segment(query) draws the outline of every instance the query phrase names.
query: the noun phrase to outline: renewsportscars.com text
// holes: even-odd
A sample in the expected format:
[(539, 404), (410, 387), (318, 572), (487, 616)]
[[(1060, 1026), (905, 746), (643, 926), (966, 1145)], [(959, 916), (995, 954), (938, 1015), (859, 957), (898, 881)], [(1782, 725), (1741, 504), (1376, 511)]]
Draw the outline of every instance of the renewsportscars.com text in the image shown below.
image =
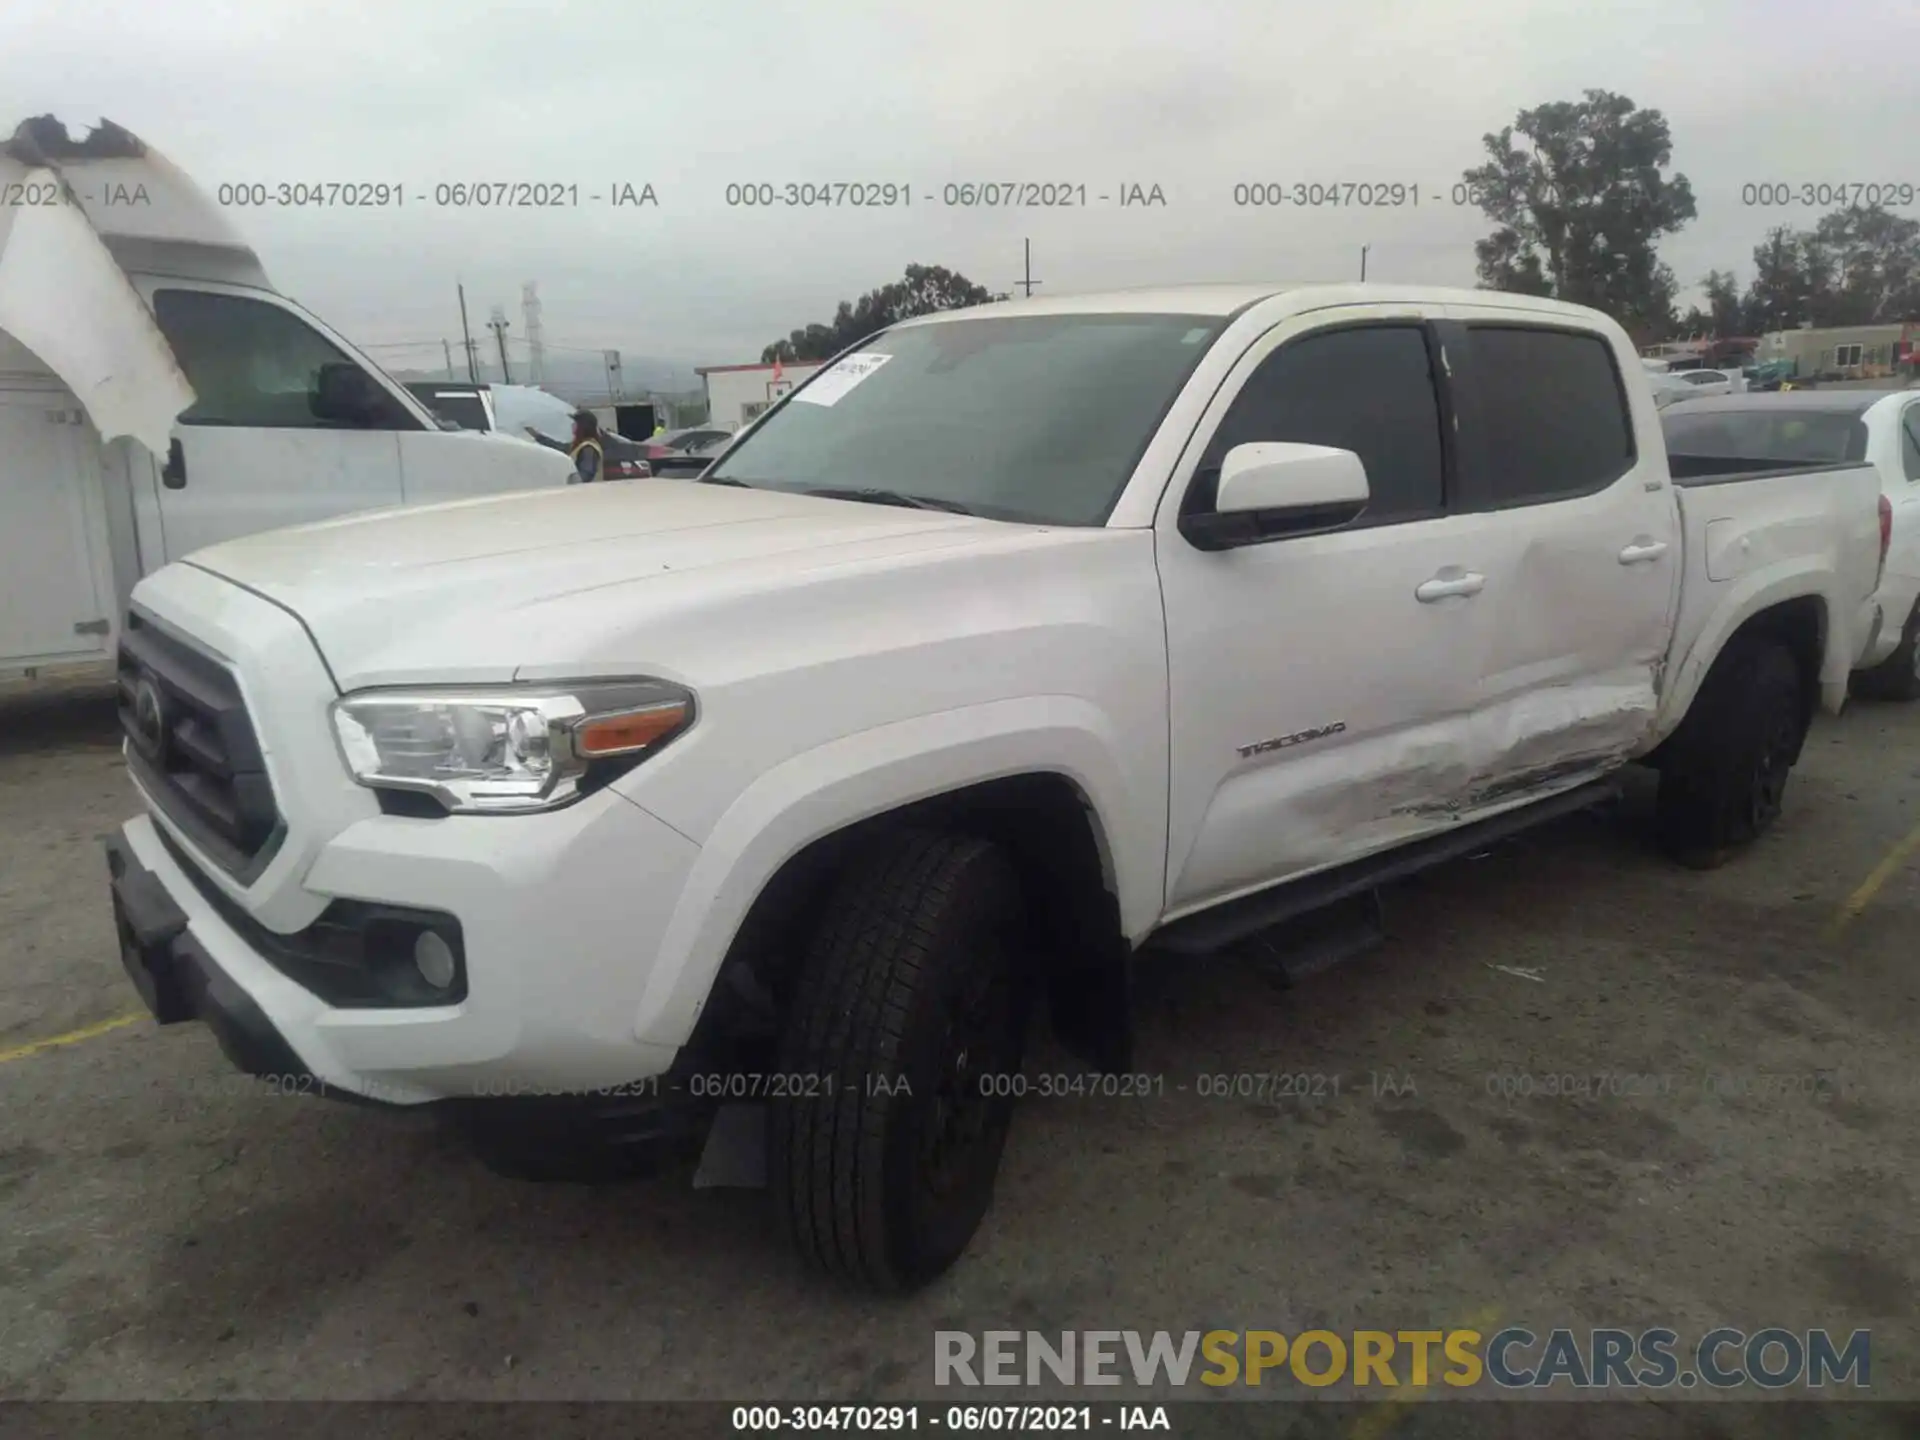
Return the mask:
[(937, 1386), (1138, 1385), (1272, 1386), (1413, 1388), (1598, 1389), (1868, 1388), (1871, 1380), (1870, 1332), (1856, 1330), (1839, 1339), (1827, 1330), (1719, 1328), (1688, 1342), (1672, 1329), (1551, 1329), (1540, 1335), (1521, 1325), (1489, 1333), (1471, 1329), (1281, 1333), (1277, 1331), (1143, 1332), (1134, 1330), (935, 1332), (935, 1377)]

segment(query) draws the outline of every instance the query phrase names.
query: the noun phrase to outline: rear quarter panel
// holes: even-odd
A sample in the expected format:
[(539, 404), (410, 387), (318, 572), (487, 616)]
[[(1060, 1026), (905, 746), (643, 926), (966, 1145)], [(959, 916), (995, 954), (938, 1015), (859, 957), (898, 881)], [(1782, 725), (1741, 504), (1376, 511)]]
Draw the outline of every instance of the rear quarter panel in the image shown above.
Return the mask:
[(1680, 606), (1654, 740), (1663, 739), (1678, 725), (1726, 642), (1747, 620), (1774, 605), (1804, 596), (1818, 597), (1825, 613), (1820, 674), (1823, 705), (1836, 713), (1844, 702), (1847, 679), (1861, 641), (1862, 610), (1873, 594), (1879, 557), (1878, 475), (1864, 464), (1806, 473), (1786, 474), (1716, 484), (1676, 485), (1682, 520), (1685, 567)]

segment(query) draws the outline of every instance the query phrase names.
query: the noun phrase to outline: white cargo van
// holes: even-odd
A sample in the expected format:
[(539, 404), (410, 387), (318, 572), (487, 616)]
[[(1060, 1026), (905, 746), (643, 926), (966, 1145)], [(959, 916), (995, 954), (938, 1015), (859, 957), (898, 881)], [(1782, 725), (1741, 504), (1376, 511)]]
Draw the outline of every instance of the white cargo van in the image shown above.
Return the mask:
[(423, 404), (325, 324), (274, 290), (259, 261), (221, 210), (190, 178), (126, 131), (107, 122), (77, 142), (51, 117), (24, 123), (0, 150), (0, 672), (111, 658), (126, 597), (140, 577), (207, 545), (251, 533), (359, 511), (566, 484), (572, 472), (564, 456), (530, 445), (506, 445), (442, 428)]

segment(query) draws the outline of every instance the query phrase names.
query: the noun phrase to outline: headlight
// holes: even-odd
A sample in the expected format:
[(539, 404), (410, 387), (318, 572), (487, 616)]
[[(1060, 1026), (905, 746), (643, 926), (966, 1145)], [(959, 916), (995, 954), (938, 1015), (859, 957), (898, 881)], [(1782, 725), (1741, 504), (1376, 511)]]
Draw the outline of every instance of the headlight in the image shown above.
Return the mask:
[(337, 700), (331, 708), (335, 733), (348, 768), (358, 782), (372, 788), (426, 793), (452, 811), (506, 813), (552, 809), (568, 803), (634, 765), (688, 727), (694, 719), (694, 695), (665, 681), (642, 680), (574, 685), (463, 690), (371, 691)]

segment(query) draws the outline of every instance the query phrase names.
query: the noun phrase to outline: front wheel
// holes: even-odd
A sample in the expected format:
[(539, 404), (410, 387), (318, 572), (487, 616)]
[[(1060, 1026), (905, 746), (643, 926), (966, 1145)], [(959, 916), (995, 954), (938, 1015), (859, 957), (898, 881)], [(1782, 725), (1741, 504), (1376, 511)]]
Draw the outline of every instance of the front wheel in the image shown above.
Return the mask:
[(1788, 776), (1799, 754), (1809, 718), (1802, 674), (1793, 654), (1777, 640), (1759, 636), (1734, 639), (1715, 663), (1661, 768), (1656, 824), (1662, 848), (1677, 861), (1698, 870), (1717, 867), (1769, 828), (1781, 813)]
[(802, 1254), (819, 1267), (874, 1290), (900, 1292), (923, 1286), (951, 1266), (968, 1244), (988, 1209), (1011, 1116), (1011, 1085), (994, 1083), (1019, 1071), (1029, 996), (1019, 886), (1005, 854), (984, 840), (915, 830), (895, 836), (848, 867), (805, 959), (783, 1039), (781, 1069), (789, 1077), (768, 1118), (769, 1177), (774, 1200)]

